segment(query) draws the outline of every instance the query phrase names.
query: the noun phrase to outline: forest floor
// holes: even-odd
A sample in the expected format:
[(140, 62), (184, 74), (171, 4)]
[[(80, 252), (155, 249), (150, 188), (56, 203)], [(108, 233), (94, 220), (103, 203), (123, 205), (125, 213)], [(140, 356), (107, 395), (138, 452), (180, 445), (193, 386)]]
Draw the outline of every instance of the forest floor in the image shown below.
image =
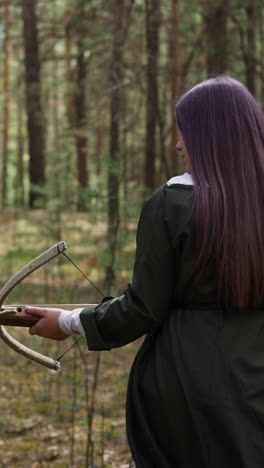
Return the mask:
[[(0, 370), (1, 374), (0, 395), (0, 468), (78, 467), (83, 468), (127, 468), (130, 456), (126, 438), (125, 419), (125, 404), (127, 384), (130, 367), (139, 345), (139, 341), (109, 352), (89, 352), (84, 339), (62, 359), (62, 369), (57, 373), (30, 362), (7, 347), (4, 343), (0, 344)], [(59, 234), (69, 245), (68, 252), (98, 286), (103, 290), (104, 263), (107, 259), (107, 250), (105, 245), (106, 227), (103, 222), (93, 219), (86, 214), (63, 214), (55, 224), (46, 212), (36, 211), (25, 214), (11, 210), (0, 214), (0, 255), (2, 265), (0, 279), (2, 285), (27, 262), (57, 241)], [(66, 260), (62, 258), (54, 260), (27, 278), (9, 296), (5, 303), (96, 303), (101, 299), (92, 288)], [(131, 222), (120, 234), (116, 266), (117, 270), (116, 294), (120, 294), (130, 279), (134, 254), (136, 222)], [(58, 357), (73, 339), (58, 343), (29, 336), (27, 329), (10, 327), (9, 331), (25, 344), (51, 357)], [(100, 361), (98, 377), (95, 372)]]

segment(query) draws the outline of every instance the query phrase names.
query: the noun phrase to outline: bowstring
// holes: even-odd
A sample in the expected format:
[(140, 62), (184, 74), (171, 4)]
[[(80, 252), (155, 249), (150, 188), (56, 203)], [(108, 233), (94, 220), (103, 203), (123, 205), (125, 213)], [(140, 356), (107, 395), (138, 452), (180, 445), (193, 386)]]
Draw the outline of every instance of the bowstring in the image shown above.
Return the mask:
[(81, 339), (82, 341), (83, 336), (80, 337), (76, 340), (75, 340), (73, 344), (66, 349), (56, 360), (59, 361), (73, 348), (76, 344), (80, 342)]
[[(68, 260), (88, 281), (102, 296), (104, 298), (106, 297), (102, 292), (90, 279), (78, 266), (65, 252), (63, 254)], [(75, 340), (73, 344), (66, 349), (57, 359), (57, 361), (60, 361), (74, 346), (82, 340), (83, 336), (82, 336)]]
[(77, 265), (66, 253), (63, 253), (63, 254), (75, 267), (88, 281), (102, 296), (103, 298), (106, 297), (100, 290), (90, 279)]

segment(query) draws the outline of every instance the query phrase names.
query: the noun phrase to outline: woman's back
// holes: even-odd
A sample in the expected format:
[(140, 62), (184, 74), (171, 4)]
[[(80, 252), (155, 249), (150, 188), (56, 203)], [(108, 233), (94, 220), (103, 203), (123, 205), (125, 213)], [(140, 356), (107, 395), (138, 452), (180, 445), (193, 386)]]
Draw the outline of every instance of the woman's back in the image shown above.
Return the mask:
[[(160, 203), (164, 205), (162, 222), (168, 231), (168, 245), (162, 245), (160, 235), (151, 247), (158, 250), (163, 268), (160, 272), (160, 290), (164, 289), (162, 283), (168, 280), (161, 257), (169, 252), (174, 270), (175, 288), (166, 319), (154, 330), (148, 334), (135, 360), (130, 377), (127, 404), (127, 421), (129, 442), (138, 468), (193, 468), (232, 468), (236, 466), (243, 468), (262, 468), (264, 461), (264, 448), (262, 433), (264, 426), (264, 309), (239, 310), (225, 307), (217, 302), (217, 283), (213, 260), (205, 268), (195, 289), (189, 281), (195, 258), (195, 223), (191, 215), (194, 199), (193, 187), (190, 183), (190, 176), (173, 179), (154, 194), (155, 204)], [(158, 291), (158, 284), (153, 284), (153, 299)]]

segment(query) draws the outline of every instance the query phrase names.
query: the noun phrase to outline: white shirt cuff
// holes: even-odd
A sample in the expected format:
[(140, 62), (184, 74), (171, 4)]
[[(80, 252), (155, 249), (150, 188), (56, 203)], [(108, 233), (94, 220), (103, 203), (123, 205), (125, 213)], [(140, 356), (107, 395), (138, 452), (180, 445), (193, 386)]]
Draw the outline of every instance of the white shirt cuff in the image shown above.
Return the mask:
[(59, 317), (59, 325), (61, 329), (64, 333), (69, 335), (80, 334), (85, 337), (85, 333), (80, 319), (80, 314), (83, 309), (84, 308), (79, 308), (71, 311), (69, 311), (63, 310)]

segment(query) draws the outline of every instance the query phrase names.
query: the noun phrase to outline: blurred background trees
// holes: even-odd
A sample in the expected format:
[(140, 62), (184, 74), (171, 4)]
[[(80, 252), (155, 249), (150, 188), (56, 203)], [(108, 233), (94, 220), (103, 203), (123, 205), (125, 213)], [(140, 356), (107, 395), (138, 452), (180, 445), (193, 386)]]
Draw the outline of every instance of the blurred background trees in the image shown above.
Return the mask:
[[(107, 289), (111, 288), (115, 275), (114, 268), (117, 231), (129, 217), (129, 205), (139, 203), (152, 190), (173, 175), (182, 172), (182, 165), (175, 147), (178, 137), (174, 117), (174, 100), (190, 85), (216, 73), (227, 73), (244, 82), (262, 104), (264, 99), (264, 6), (262, 0), (192, 0), (185, 2), (177, 0), (17, 0), (0, 0), (0, 87), (0, 139), (1, 143), (0, 188), (2, 207), (46, 208), (52, 204), (62, 209), (90, 211), (94, 205), (103, 213), (108, 223), (109, 255), (105, 270)], [(102, 201), (99, 209), (97, 202)]]
[[(135, 186), (139, 196), (151, 190), (171, 176), (182, 169), (175, 148), (177, 137), (173, 117), (175, 98), (191, 84), (215, 73), (228, 73), (244, 82), (259, 100), (263, 101), (263, 2), (259, 0), (213, 0), (191, 0), (185, 3), (178, 0), (15, 0), (0, 0), (0, 37), (1, 109), (0, 114), (2, 159), (0, 176), (2, 207), (18, 205), (33, 207), (45, 206), (45, 202), (55, 193), (46, 189), (52, 183), (62, 186), (57, 192), (67, 205), (80, 210), (88, 210), (93, 196), (102, 195), (109, 198), (108, 210), (118, 219), (118, 198), (135, 194)], [(59, 166), (59, 177), (53, 177)]]

